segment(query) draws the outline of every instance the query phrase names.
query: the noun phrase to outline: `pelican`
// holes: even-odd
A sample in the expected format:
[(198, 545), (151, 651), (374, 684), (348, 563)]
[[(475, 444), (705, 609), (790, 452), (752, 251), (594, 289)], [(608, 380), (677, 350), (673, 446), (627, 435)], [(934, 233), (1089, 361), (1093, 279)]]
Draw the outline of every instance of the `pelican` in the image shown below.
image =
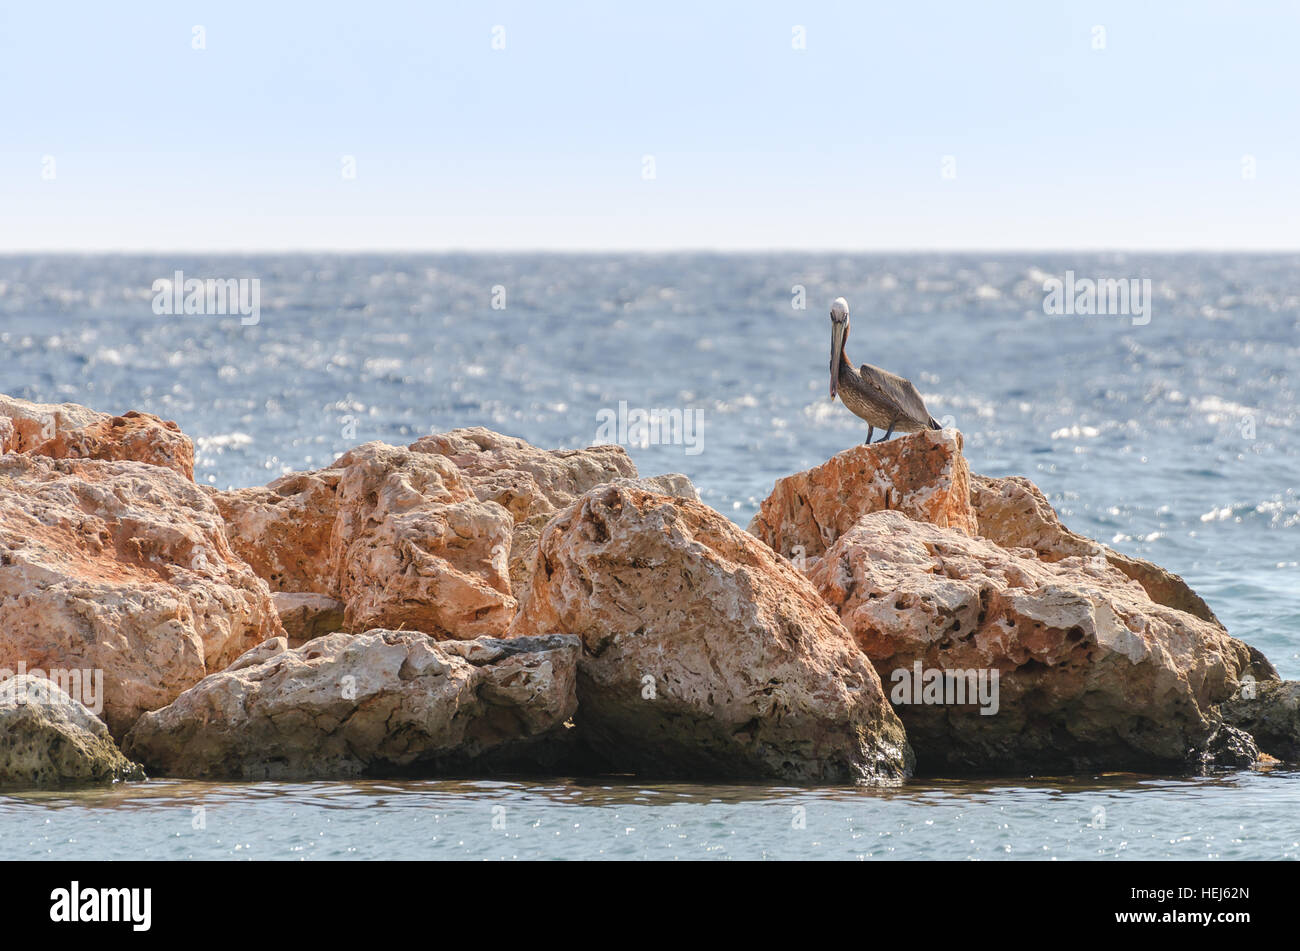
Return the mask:
[(910, 381), (880, 368), (866, 364), (855, 370), (849, 361), (844, 349), (849, 333), (849, 308), (846, 300), (841, 296), (832, 303), (830, 313), (831, 323), (830, 394), (832, 401), (838, 394), (845, 406), (869, 424), (866, 445), (871, 443), (875, 427), (886, 429), (885, 435), (878, 442), (886, 441), (896, 430), (903, 433), (942, 428), (929, 413), (921, 396)]

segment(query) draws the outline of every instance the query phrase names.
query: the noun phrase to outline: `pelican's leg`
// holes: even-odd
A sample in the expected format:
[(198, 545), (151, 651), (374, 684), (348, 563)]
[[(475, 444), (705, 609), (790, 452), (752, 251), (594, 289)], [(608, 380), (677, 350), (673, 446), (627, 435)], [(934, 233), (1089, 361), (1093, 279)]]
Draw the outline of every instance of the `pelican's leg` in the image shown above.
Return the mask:
[(892, 434), (893, 429), (893, 425), (891, 424), (888, 429), (884, 436), (876, 442), (883, 442), (889, 439)]
[(864, 444), (870, 444), (872, 440), (872, 436), (874, 432), (874, 428), (870, 423), (869, 426), (868, 435)]

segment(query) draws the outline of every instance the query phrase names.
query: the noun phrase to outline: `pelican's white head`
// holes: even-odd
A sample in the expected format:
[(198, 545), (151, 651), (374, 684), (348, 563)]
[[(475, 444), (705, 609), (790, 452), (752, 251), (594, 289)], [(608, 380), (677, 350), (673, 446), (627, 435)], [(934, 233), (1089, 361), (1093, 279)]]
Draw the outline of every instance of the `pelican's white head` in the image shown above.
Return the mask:
[(840, 323), (847, 323), (849, 318), (849, 309), (846, 299), (842, 297), (838, 297), (832, 303), (830, 311), (830, 315), (833, 322)]

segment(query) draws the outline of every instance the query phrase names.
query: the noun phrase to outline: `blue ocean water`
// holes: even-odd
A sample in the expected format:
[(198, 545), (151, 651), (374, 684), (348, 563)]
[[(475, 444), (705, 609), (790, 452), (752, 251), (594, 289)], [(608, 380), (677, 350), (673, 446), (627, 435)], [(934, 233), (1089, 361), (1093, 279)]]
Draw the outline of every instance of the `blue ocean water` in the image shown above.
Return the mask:
[(1216, 777), (1166, 778), (1118, 775), (1070, 779), (918, 781), (894, 788), (639, 784), (625, 780), (467, 781), (217, 784), (163, 781), (76, 792), (0, 796), (0, 860), (19, 858), (251, 859), (364, 859), (839, 860), (1300, 859), (1300, 819), (1295, 808), (1300, 772), (1243, 772)]
[[(44, 402), (75, 401), (106, 411), (145, 410), (176, 421), (197, 441), (197, 479), (223, 487), (262, 484), (285, 471), (323, 466), (351, 445), (374, 439), (399, 443), (458, 426), (484, 425), (546, 447), (582, 447), (596, 440), (602, 411), (663, 408), (698, 414), (702, 427), (691, 444), (628, 447), (641, 473), (685, 472), (708, 503), (745, 526), (778, 477), (819, 462), (865, 437), (864, 425), (828, 396), (829, 302), (842, 294), (852, 305), (851, 359), (887, 367), (916, 381), (934, 415), (961, 428), (972, 470), (991, 475), (1026, 474), (1043, 489), (1071, 528), (1178, 572), (1203, 596), (1233, 633), (1263, 650), (1286, 677), (1300, 677), (1300, 419), (1293, 368), (1300, 364), (1300, 255), (1005, 254), (684, 254), (528, 255), (0, 256), (0, 393)], [(178, 270), (189, 278), (256, 278), (260, 283), (260, 320), (248, 326), (235, 316), (158, 316), (151, 307), (153, 282)], [(1152, 295), (1149, 323), (1123, 316), (1048, 316), (1042, 283), (1069, 271), (1080, 277), (1150, 279)], [(1248, 783), (1255, 806), (1294, 785), (1249, 775), (1222, 786), (1169, 786), (1194, 814), (1213, 789)], [(0, 811), (0, 831), (15, 808), (53, 808), (27, 800)], [(1035, 800), (1048, 816), (1057, 800), (1045, 792)]]

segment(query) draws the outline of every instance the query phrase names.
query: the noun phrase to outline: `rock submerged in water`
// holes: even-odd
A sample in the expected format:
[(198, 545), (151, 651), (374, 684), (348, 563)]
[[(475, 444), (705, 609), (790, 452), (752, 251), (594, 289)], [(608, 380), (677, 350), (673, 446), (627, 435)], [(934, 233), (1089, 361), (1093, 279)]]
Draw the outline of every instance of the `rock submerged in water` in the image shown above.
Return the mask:
[(573, 636), (440, 642), (423, 633), (376, 630), (356, 635), (332, 633), (290, 651), (283, 637), (268, 641), (187, 691), (165, 708), (142, 716), (124, 740), (124, 749), (161, 775), (200, 779), (280, 780), (430, 774), (452, 768), (470, 768), (486, 754), (527, 756), (528, 746), (553, 739), (576, 709), (575, 681), (579, 643)]
[(0, 785), (9, 787), (46, 788), (69, 784), (143, 780), (145, 776), (141, 766), (128, 760), (115, 745), (106, 725), (89, 710), (47, 679), (21, 674), (0, 682)]
[(7, 453), (0, 458), (0, 668), (103, 672), (103, 716), (114, 736), (121, 736), (141, 713), (161, 707), (208, 674), (221, 669), (253, 645), (282, 632), (267, 586), (229, 548), (219, 512), (195, 484), (170, 469), (136, 462), (46, 458), (35, 454)]
[(629, 484), (613, 484), (591, 490), (556, 517), (541, 535), (533, 577), (511, 631), (512, 635), (565, 631), (581, 636), (577, 722), (581, 737), (616, 769), (652, 776), (708, 778), (775, 778), (804, 782), (860, 782), (901, 779), (911, 772), (912, 758), (902, 726), (889, 706), (871, 664), (807, 581), (760, 543), (703, 504), (648, 492)]
[(1300, 681), (1274, 681), (1243, 684), (1243, 689), (1221, 705), (1220, 714), (1225, 723), (1250, 734), (1263, 752), (1285, 762), (1300, 763)]

